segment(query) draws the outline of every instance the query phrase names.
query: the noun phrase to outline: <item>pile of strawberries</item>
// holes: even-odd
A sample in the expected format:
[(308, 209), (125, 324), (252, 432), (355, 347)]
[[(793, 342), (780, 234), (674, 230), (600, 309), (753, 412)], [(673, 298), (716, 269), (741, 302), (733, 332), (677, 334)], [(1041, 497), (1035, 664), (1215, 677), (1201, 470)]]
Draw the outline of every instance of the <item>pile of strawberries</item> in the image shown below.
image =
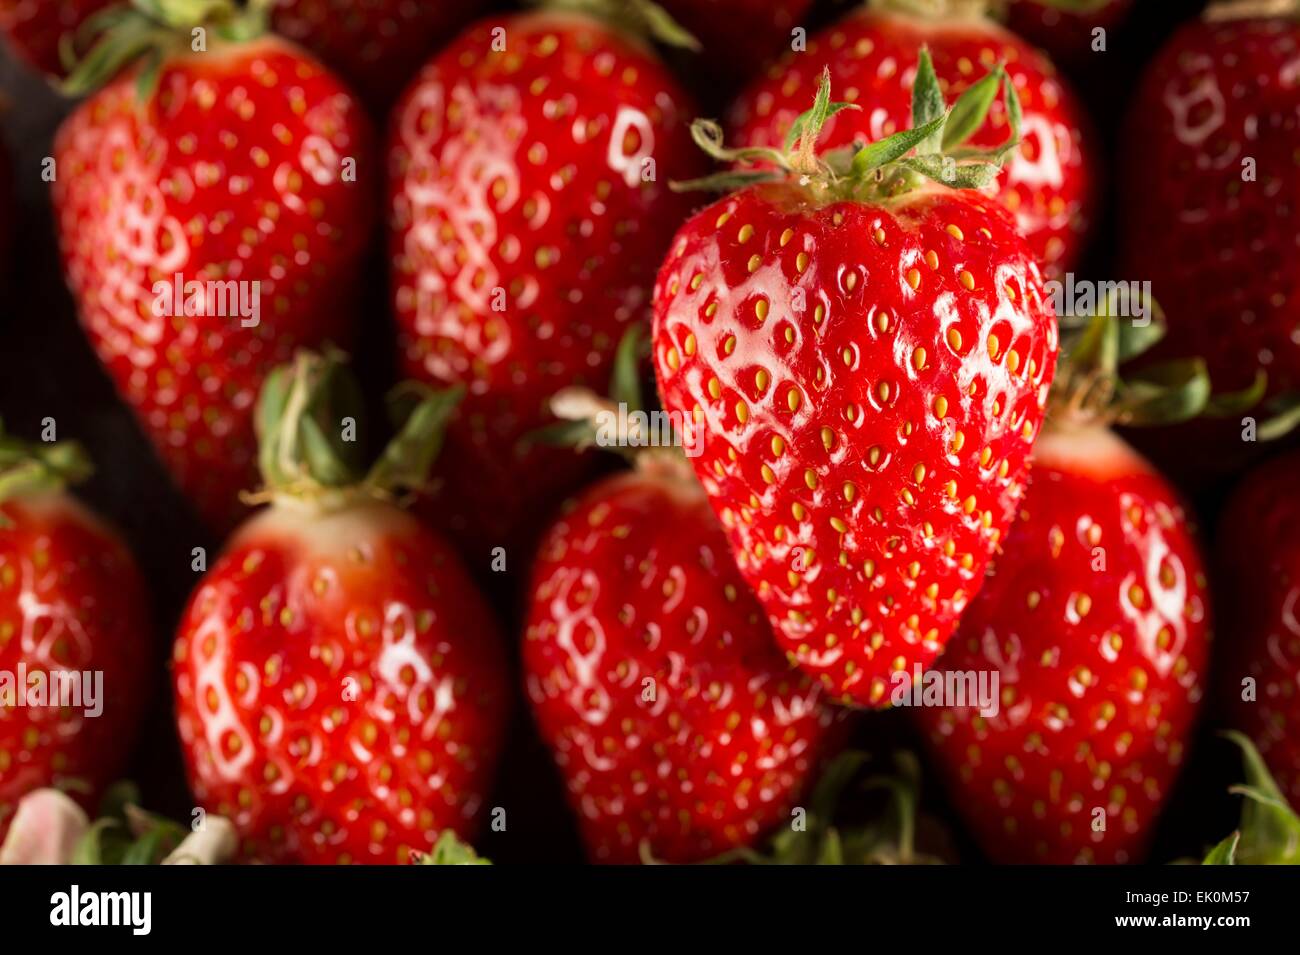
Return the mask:
[[(1300, 862), (1300, 453), (1287, 448), (1300, 411), (1300, 0), (1160, 4), (1167, 44), (1145, 64), (1116, 137), (1091, 106), (1141, 14), (1130, 0), (871, 0), (852, 9), (800, 0), (569, 0), (492, 13), (474, 0), (0, 0), (0, 25), (12, 50), (77, 100), (39, 171), (50, 200), (64, 273), (86, 340), (220, 551), (189, 545), (189, 598), (178, 620), (152, 619), (150, 589), (176, 574), (138, 565), (118, 533), (69, 493), (92, 464), (40, 408), (6, 409), (43, 429), (0, 439), (0, 861), (215, 859), (321, 863), (473, 862), (527, 825), (565, 827), (522, 806), (556, 781), (520, 755), (540, 739), (558, 772), (587, 857), (593, 862), (1165, 861), (1158, 828), (1169, 804), (1215, 805), (1241, 776), (1231, 755), (1210, 792), (1178, 784), (1194, 754), (1228, 747), (1213, 731), (1233, 729), (1246, 758), (1239, 829), (1208, 814), (1176, 851), (1221, 862)], [(227, 827), (178, 851), (185, 829), (124, 806), (119, 789), (162, 669), (153, 634), (174, 625), (168, 671), (197, 834)], [(60, 674), (103, 680), (99, 711), (57, 696)], [(924, 750), (926, 822), (915, 825), (919, 770), (898, 739)], [(369, 273), (386, 247), (387, 291), (376, 301)], [(359, 379), (348, 350), (388, 354)]]

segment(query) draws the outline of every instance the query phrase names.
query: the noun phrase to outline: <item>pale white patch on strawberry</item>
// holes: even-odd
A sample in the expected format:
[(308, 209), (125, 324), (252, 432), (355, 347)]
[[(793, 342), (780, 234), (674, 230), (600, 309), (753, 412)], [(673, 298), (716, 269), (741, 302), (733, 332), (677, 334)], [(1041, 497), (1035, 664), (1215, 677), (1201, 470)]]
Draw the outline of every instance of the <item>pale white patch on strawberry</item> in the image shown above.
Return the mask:
[(89, 827), (89, 821), (84, 811), (63, 792), (50, 788), (36, 790), (24, 797), (19, 803), (4, 843), (0, 848), (0, 865), (65, 864), (70, 863), (75, 847)]
[[(628, 187), (635, 187), (641, 179), (643, 160), (653, 155), (655, 141), (653, 127), (649, 119), (641, 110), (623, 105), (618, 112), (611, 131), (607, 154), (607, 161), (611, 169), (622, 177)], [(635, 148), (630, 152), (625, 151), (629, 134), (635, 134)]]
[(238, 849), (237, 835), (233, 824), (223, 817), (208, 814), (201, 829), (188, 835), (177, 848), (162, 861), (162, 865), (207, 865), (224, 863), (232, 859)]

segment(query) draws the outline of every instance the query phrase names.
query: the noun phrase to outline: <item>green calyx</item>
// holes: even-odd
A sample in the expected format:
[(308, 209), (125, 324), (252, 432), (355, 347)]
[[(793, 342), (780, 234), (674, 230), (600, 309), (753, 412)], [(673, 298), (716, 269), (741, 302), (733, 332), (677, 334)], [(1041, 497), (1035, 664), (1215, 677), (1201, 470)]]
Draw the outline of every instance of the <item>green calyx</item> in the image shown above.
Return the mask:
[[(132, 0), (109, 7), (88, 19), (71, 38), (66, 36), (60, 53), (69, 72), (60, 89), (68, 96), (81, 96), (103, 87), (126, 68), (137, 62), (144, 63), (137, 78), (137, 94), (143, 102), (155, 91), (163, 62), (169, 56), (207, 48), (207, 32), (225, 42), (244, 42), (266, 33), (274, 0), (249, 0), (242, 4), (233, 0)], [(79, 50), (89, 51), (79, 57)]]
[(1204, 18), (1210, 22), (1223, 22), (1246, 19), (1271, 19), (1275, 18), (1294, 19), (1300, 18), (1300, 0), (1217, 0), (1209, 5), (1204, 14)]
[[(874, 143), (858, 143), (819, 155), (815, 147), (827, 121), (841, 111), (859, 109), (851, 103), (832, 102), (830, 68), (823, 72), (812, 107), (793, 122), (783, 148), (725, 148), (720, 125), (710, 120), (696, 120), (691, 129), (696, 144), (716, 160), (729, 163), (758, 164), (769, 168), (733, 170), (690, 182), (671, 184), (675, 190), (708, 189), (728, 191), (758, 182), (795, 180), (824, 200), (882, 201), (901, 196), (931, 182), (958, 189), (983, 189), (994, 183), (1008, 157), (1020, 144), (1022, 109), (1010, 75), (1000, 65), (969, 88), (950, 106), (946, 103), (928, 51), (922, 50), (914, 84), (911, 128)], [(1008, 141), (995, 149), (972, 149), (965, 144), (984, 124), (1000, 90), (1004, 95), (1010, 133)]]
[[(806, 809), (795, 811), (791, 825), (776, 832), (762, 849), (737, 848), (705, 863), (710, 864), (798, 865), (907, 865), (940, 864), (944, 860), (916, 849), (918, 826), (923, 818), (918, 811), (921, 769), (914, 755), (904, 752), (895, 753), (893, 771), (864, 777), (871, 760), (865, 752), (847, 751), (837, 756), (826, 767), (811, 794)], [(642, 847), (642, 862), (655, 862), (646, 846)], [(848, 823), (836, 822), (841, 817), (848, 817)]]
[(411, 862), (418, 865), (491, 865), (491, 861), (480, 857), (470, 845), (461, 841), (451, 829), (442, 831), (430, 853), (413, 852)]
[(987, 16), (1002, 0), (868, 0), (868, 7), (875, 11), (901, 14), (927, 20), (949, 20), (979, 18)]
[(673, 430), (671, 443), (662, 443), (663, 435), (653, 426), (646, 411), (640, 372), (648, 353), (648, 341), (643, 327), (636, 325), (627, 330), (616, 349), (608, 398), (582, 387), (566, 387), (552, 397), (549, 407), (557, 421), (526, 436), (527, 443), (582, 450), (597, 446), (620, 455), (629, 463), (639, 467), (662, 466), (669, 472), (686, 476), (690, 473), (680, 449), (684, 442), (679, 430)]
[[(1170, 425), (1201, 417), (1229, 417), (1260, 403), (1268, 381), (1261, 373), (1248, 389), (1239, 392), (1214, 394), (1205, 361), (1199, 357), (1144, 364), (1131, 373), (1121, 373), (1122, 366), (1150, 350), (1163, 339), (1166, 331), (1165, 317), (1157, 302), (1144, 292), (1137, 301), (1124, 303), (1114, 291), (1088, 317), (1060, 316), (1064, 330), (1061, 357), (1053, 386), (1049, 417), (1057, 422), (1113, 424), (1128, 426)], [(1121, 312), (1136, 312), (1139, 317), (1121, 317)]]
[(1240, 732), (1231, 731), (1221, 734), (1242, 749), (1246, 783), (1231, 788), (1230, 792), (1245, 797), (1239, 829), (1211, 850), (1202, 863), (1206, 865), (1285, 865), (1300, 864), (1300, 818), (1292, 808), (1269, 772), (1264, 761), (1250, 739)]
[(292, 361), (273, 370), (263, 386), (254, 418), (259, 443), (258, 462), (264, 483), (263, 491), (245, 497), (251, 504), (271, 500), (295, 500), (319, 507), (341, 506), (359, 498), (390, 500), (402, 492), (417, 492), (427, 489), (428, 475), (441, 448), (446, 426), (464, 391), (460, 387), (437, 391), (415, 382), (402, 383), (390, 394), (389, 401), (397, 432), (368, 470), (363, 470), (363, 455), (358, 433), (364, 400), (342, 352), (329, 348), (321, 353), (302, 351)]
[(61, 489), (85, 480), (91, 475), (93, 468), (83, 448), (75, 442), (28, 442), (6, 434), (0, 421), (0, 503), (28, 494)]
[(650, 0), (530, 0), (535, 4), (548, 10), (579, 13), (602, 20), (635, 37), (650, 39), (671, 47), (700, 52), (702, 47), (698, 40), (673, 19), (664, 8)]
[(70, 864), (79, 865), (157, 865), (181, 844), (189, 832), (177, 823), (139, 808), (141, 802), (139, 790), (134, 784), (123, 782), (110, 787), (102, 799), (101, 814), (89, 827), (74, 848)]

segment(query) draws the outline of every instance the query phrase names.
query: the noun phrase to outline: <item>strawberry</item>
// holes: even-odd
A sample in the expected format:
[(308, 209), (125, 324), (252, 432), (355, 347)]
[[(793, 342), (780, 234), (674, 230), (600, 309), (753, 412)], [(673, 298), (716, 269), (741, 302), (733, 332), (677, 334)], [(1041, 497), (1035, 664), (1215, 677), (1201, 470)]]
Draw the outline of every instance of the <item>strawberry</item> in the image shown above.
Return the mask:
[[(1028, 492), (985, 586), (973, 600), (945, 654), (910, 693), (940, 774), (955, 794), (955, 802), (987, 855), (1002, 863), (1140, 862), (1185, 755), (1203, 690), (1210, 640), (1210, 595), (1190, 516), (1174, 489), (1148, 462), (1105, 426), (1111, 421), (1142, 424), (1184, 420), (1208, 407), (1209, 386), (1203, 363), (1162, 365), (1126, 382), (1119, 379), (1116, 365), (1150, 347), (1164, 328), (1156, 323), (1141, 329), (1100, 316), (1068, 342), (1047, 425), (1036, 447)], [(992, 689), (982, 705), (937, 692), (973, 678)]]
[[(761, 608), (735, 568), (724, 535), (698, 482), (678, 452), (655, 448), (636, 455), (634, 470), (602, 480), (569, 504), (544, 536), (532, 573), (523, 650), (525, 685), (539, 730), (564, 778), (589, 856), (597, 862), (630, 863), (647, 856), (680, 863), (706, 860), (729, 850), (752, 847), (770, 830), (786, 822), (827, 745), (832, 718), (816, 682), (790, 669), (775, 647)], [(611, 404), (599, 414), (616, 414)]]
[(1294, 493), (1300, 454), (1293, 452), (1274, 459), (1250, 474), (1234, 493), (1221, 518), (1218, 546), (1225, 611), (1223, 617), (1230, 657), (1222, 671), (1223, 691), (1235, 723), (1253, 739), (1285, 794), (1295, 805), (1300, 805), (1300, 661), (1300, 628), (1296, 610), (1300, 595), (1300, 505)]
[(389, 147), (392, 277), (403, 367), (408, 375), (436, 383), (465, 385), (466, 399), (449, 431), (440, 492), (429, 515), (477, 553), (498, 544), (531, 540), (553, 504), (575, 488), (592, 466), (567, 450), (517, 447), (521, 438), (551, 420), (544, 407), (550, 395), (565, 386), (585, 383), (604, 388), (617, 341), (628, 324), (646, 317), (654, 267), (691, 202), (669, 191), (667, 183), (699, 169), (683, 118), (689, 108), (684, 93), (637, 39), (586, 15), (541, 13), (491, 18), (474, 25), (427, 65), (396, 108)]
[(1076, 67), (1086, 64), (1095, 54), (1095, 44), (1099, 36), (1098, 30), (1105, 31), (1106, 49), (1110, 49), (1111, 33), (1122, 25), (1132, 11), (1134, 0), (1012, 0), (1007, 11), (1007, 23), (1012, 30), (1047, 52), (1054, 63)]
[(123, 769), (146, 703), (150, 681), (139, 661), (148, 657), (150, 627), (146, 592), (137, 566), (119, 536), (63, 489), (89, 471), (83, 454), (75, 444), (25, 444), (0, 433), (0, 842), (21, 798), (40, 787), (62, 787), (87, 804)]
[(374, 108), (383, 110), (390, 106), (430, 53), (472, 19), (486, 4), (485, 0), (439, 0), (435, 2), (404, 0), (259, 0), (266, 6), (273, 6), (270, 23), (278, 33), (298, 43), (336, 70)]
[[(1073, 94), (1057, 76), (1051, 63), (1024, 41), (989, 20), (974, 16), (923, 15), (909, 0), (886, 0), (858, 11), (809, 39), (806, 52), (791, 52), (740, 95), (729, 114), (732, 139), (750, 146), (779, 146), (809, 98), (820, 74), (829, 67), (846, 99), (862, 109), (838, 114), (827, 125), (824, 148), (842, 147), (855, 141), (876, 139), (907, 127), (913, 82), (922, 47), (928, 47), (944, 90), (955, 97), (969, 89), (985, 70), (1004, 62), (1023, 103), (1023, 144), (1006, 166), (997, 194), (1013, 214), (1048, 276), (1070, 272), (1081, 256), (1091, 213), (1094, 181), (1084, 114)], [(1007, 117), (1000, 104), (993, 104), (988, 125), (972, 137), (973, 145), (990, 148), (1006, 137)], [(947, 3), (938, 3), (936, 11), (947, 10)]]
[(116, 0), (0, 0), (0, 28), (13, 50), (34, 67), (49, 75), (62, 75), (64, 71), (60, 53), (60, 45), (70, 40), (80, 26), (94, 14), (112, 4)]
[[(131, 406), (174, 476), (215, 530), (227, 530), (242, 512), (237, 495), (254, 483), (252, 407), (266, 372), (300, 345), (348, 337), (351, 301), (372, 215), (369, 197), (371, 133), (358, 102), (329, 73), (285, 42), (266, 35), (247, 42), (225, 41), (222, 36), (256, 31), (257, 21), (233, 14), (209, 25), (209, 52), (186, 55), (169, 46), (166, 58), (111, 80), (70, 116), (56, 135), (53, 199), (65, 271), (87, 334), (125, 401)], [(102, 80), (103, 53), (113, 54), (123, 35), (110, 34), (69, 83), (78, 90)], [(126, 22), (161, 27), (141, 12)]]
[(982, 119), (976, 99), (988, 84), (947, 112), (927, 56), (918, 75), (916, 128), (857, 151), (813, 157), (817, 129), (832, 107), (825, 78), (793, 160), (771, 150), (724, 150), (715, 145), (721, 131), (700, 123), (696, 137), (720, 159), (785, 163), (788, 171), (713, 204), (682, 226), (655, 285), (654, 362), (665, 407), (702, 428), (702, 453), (691, 460), (725, 528), (741, 572), (764, 606), (782, 649), (840, 700), (883, 707), (890, 674), (937, 657), (975, 590), (1022, 493), (1026, 458), (1039, 427), (1057, 353), (1057, 328), (1036, 261), (1005, 210), (973, 188), (952, 189), (923, 183), (927, 174), (973, 187), (991, 182), (998, 168), (986, 160), (972, 164), (933, 152), (941, 139), (957, 150)]
[(420, 484), (449, 405), (444, 395), (424, 400), (367, 478), (357, 484), (344, 422), (358, 420), (349, 400), (355, 390), (336, 356), (304, 353), (269, 377), (258, 407), (260, 455), (271, 505), (242, 525), (196, 589), (179, 625), (174, 652), (175, 708), (191, 786), (200, 804), (233, 821), (245, 856), (268, 862), (404, 862), (433, 848), (442, 830), (469, 835), (482, 807), (504, 731), (508, 690), (497, 625), (448, 544), (390, 502), (392, 490)]
[[(1250, 3), (1216, 4), (1207, 17), (1188, 23), (1157, 56), (1142, 80), (1132, 107), (1124, 154), (1133, 157), (1124, 171), (1124, 260), (1128, 275), (1152, 282), (1152, 291), (1174, 319), (1164, 349), (1167, 355), (1204, 355), (1216, 384), (1243, 389), (1262, 370), (1267, 373), (1269, 394), (1280, 400), (1300, 390), (1300, 336), (1296, 336), (1294, 315), (1300, 304), (1300, 272), (1288, 252), (1300, 231), (1300, 182), (1295, 173), (1300, 147), (1300, 87), (1294, 79), (1294, 60), (1300, 44), (1300, 3), (1293, 4), (1297, 16), (1252, 17)], [(1198, 458), (1224, 460), (1233, 447), (1240, 451), (1241, 428), (1237, 427), (1180, 435), (1182, 445), (1200, 447)]]

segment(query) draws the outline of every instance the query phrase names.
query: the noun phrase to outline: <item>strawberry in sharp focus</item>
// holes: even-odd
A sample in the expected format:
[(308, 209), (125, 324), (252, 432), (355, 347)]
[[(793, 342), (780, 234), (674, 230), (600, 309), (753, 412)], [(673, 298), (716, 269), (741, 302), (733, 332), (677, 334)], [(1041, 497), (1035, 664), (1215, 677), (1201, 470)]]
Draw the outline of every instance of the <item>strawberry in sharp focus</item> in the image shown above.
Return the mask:
[(562, 387), (585, 383), (604, 390), (616, 345), (629, 323), (647, 318), (654, 268), (692, 201), (668, 190), (668, 180), (696, 173), (701, 163), (688, 138), (686, 96), (647, 48), (630, 34), (590, 16), (541, 12), (488, 19), (476, 24), (428, 64), (395, 110), (389, 149), (392, 277), (403, 364), (408, 375), (436, 383), (465, 385), (467, 395), (449, 432), (440, 493), (429, 515), (478, 555), (502, 543), (528, 546), (554, 504), (577, 485), (591, 466), (566, 449), (519, 449), (519, 439), (550, 421), (545, 402)]
[[(1117, 379), (1116, 362), (1145, 348), (1113, 319), (1101, 317), (1067, 345), (1049, 418), (1034, 453), (1028, 492), (983, 589), (971, 604), (945, 654), (912, 690), (916, 716), (929, 738), (933, 760), (986, 855), (1000, 863), (1140, 862), (1185, 755), (1204, 687), (1210, 640), (1209, 590), (1189, 513), (1172, 487), (1153, 467), (1105, 426), (1109, 419), (1132, 424), (1184, 419), (1203, 410), (1209, 397), (1208, 379), (1201, 364), (1169, 365), (1126, 383)], [(954, 697), (960, 684), (974, 689), (981, 680), (990, 691), (991, 709)]]
[(424, 399), (364, 481), (357, 481), (345, 421), (356, 418), (354, 390), (336, 356), (302, 355), (270, 376), (258, 406), (261, 458), (271, 505), (244, 524), (198, 586), (181, 620), (174, 649), (176, 712), (191, 785), (199, 803), (233, 821), (246, 857), (269, 862), (400, 864), (432, 849), (445, 829), (466, 837), (473, 832), (502, 742), (508, 707), (507, 677), (497, 624), (448, 543), (390, 502), (392, 491), (421, 485), (450, 404), (446, 395)]
[(1295, 492), (1300, 479), (1300, 453), (1293, 452), (1274, 459), (1250, 474), (1233, 494), (1220, 521), (1218, 550), (1226, 650), (1221, 683), (1234, 723), (1254, 741), (1289, 801), (1300, 806), (1300, 613), (1300, 505)]
[[(591, 859), (624, 864), (648, 856), (668, 862), (698, 862), (732, 849), (753, 847), (767, 832), (786, 822), (827, 748), (833, 719), (816, 681), (791, 669), (775, 646), (762, 610), (737, 571), (723, 533), (697, 480), (678, 450), (653, 448), (638, 452), (631, 472), (607, 478), (570, 503), (545, 535), (534, 565), (523, 650), (525, 685), (537, 725), (564, 778)], [(599, 415), (615, 415), (613, 405), (600, 408)]]
[(991, 181), (998, 167), (988, 159), (959, 161), (934, 151), (944, 138), (956, 149), (984, 118), (972, 95), (947, 112), (926, 56), (918, 75), (916, 128), (862, 149), (812, 156), (820, 121), (832, 111), (825, 77), (793, 159), (770, 150), (724, 150), (709, 141), (721, 131), (698, 123), (698, 138), (719, 158), (784, 163), (789, 171), (713, 204), (682, 226), (655, 288), (654, 362), (665, 406), (702, 429), (702, 454), (691, 460), (724, 526), (743, 575), (766, 609), (780, 645), (804, 670), (819, 677), (836, 699), (885, 707), (890, 674), (930, 663), (944, 647), (1013, 514), (1022, 491), (1027, 454), (1038, 431), (1057, 355), (1057, 327), (1036, 261), (1005, 210), (974, 188), (953, 189), (930, 183), (927, 174), (974, 187)]
[[(76, 445), (25, 444), (0, 432), (0, 843), (21, 797), (34, 790), (54, 785), (89, 805), (124, 766), (147, 701), (150, 682), (146, 665), (151, 641), (147, 596), (134, 560), (118, 536), (64, 490), (64, 484), (83, 478), (90, 468)], [(70, 706), (36, 705), (31, 695), (38, 682), (45, 688), (47, 702), (63, 691), (51, 681), (70, 677), (77, 683)]]
[[(927, 14), (909, 0), (878, 0), (810, 38), (805, 52), (790, 52), (742, 94), (730, 110), (730, 137), (742, 146), (779, 146), (807, 103), (823, 70), (829, 68), (846, 100), (861, 108), (831, 118), (821, 147), (828, 149), (881, 138), (907, 127), (914, 79), (922, 47), (928, 47), (943, 90), (954, 100), (1001, 62), (1012, 77), (1023, 104), (1023, 144), (1007, 162), (996, 193), (1010, 209), (1049, 278), (1071, 271), (1081, 256), (1091, 213), (1094, 179), (1083, 110), (1047, 60), (1030, 45), (987, 18), (970, 13), (970, 0), (942, 0)], [(1009, 119), (1000, 103), (991, 105), (988, 124), (970, 139), (973, 146), (991, 148), (1005, 139)]]
[[(176, 4), (175, 33), (160, 29), (163, 57), (154, 75), (136, 68), (111, 80), (96, 70), (104, 61), (93, 54), (69, 83), (78, 90), (109, 80), (65, 121), (56, 138), (53, 202), (66, 275), (87, 334), (125, 401), (132, 407), (173, 475), (214, 529), (226, 530), (243, 514), (237, 493), (254, 485), (253, 407), (263, 376), (301, 345), (348, 337), (358, 269), (373, 219), (371, 131), (358, 103), (332, 75), (289, 44), (258, 32), (257, 20), (232, 8), (209, 25), (207, 52), (190, 52), (187, 6)], [(113, 50), (133, 34), (107, 34), (100, 50)], [(138, 11), (128, 23), (159, 23)], [(173, 285), (182, 280), (179, 311)]]

